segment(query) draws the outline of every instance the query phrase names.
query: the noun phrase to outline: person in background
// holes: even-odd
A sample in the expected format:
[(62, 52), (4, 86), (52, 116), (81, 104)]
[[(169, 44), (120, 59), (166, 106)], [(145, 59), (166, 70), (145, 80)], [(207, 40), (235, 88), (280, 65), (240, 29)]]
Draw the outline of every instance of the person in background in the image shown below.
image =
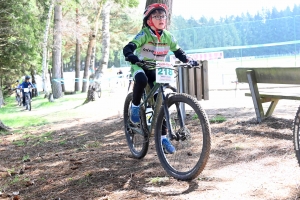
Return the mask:
[[(34, 87), (34, 86), (30, 81), (30, 76), (26, 75), (25, 77), (25, 81), (21, 84), (22, 89), (27, 88), (29, 88), (30, 85), (33, 89)], [(22, 90), (23, 100), (23, 106), (25, 106), (25, 97), (24, 90)], [(30, 91), (29, 94), (30, 92), (30, 99), (32, 99), (32, 95)]]
[(17, 94), (18, 96), (17, 92), (17, 88), (18, 90), (20, 83), (19, 85), (19, 80), (16, 81), (16, 82), (12, 84), (11, 89), (14, 90), (15, 90), (16, 98), (17, 100)]
[(35, 96), (39, 96), (39, 91), (38, 93), (36, 82), (34, 78), (32, 81), (32, 83), (34, 87), (35, 92)]

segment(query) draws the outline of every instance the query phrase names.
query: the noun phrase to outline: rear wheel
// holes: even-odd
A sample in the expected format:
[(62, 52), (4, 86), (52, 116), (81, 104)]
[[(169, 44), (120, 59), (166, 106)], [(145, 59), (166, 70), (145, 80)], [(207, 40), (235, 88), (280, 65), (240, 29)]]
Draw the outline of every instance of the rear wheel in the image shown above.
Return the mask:
[(163, 107), (160, 109), (155, 130), (155, 144), (158, 157), (163, 167), (171, 177), (181, 180), (190, 180), (196, 178), (203, 170), (208, 160), (211, 146), (210, 129), (210, 124), (205, 112), (195, 98), (186, 94), (176, 94), (168, 98), (167, 105), (170, 117), (170, 124), (172, 131), (176, 136), (173, 140), (169, 140), (176, 149), (176, 151), (172, 154), (166, 154), (163, 148), (161, 141), (162, 130), (166, 130), (164, 121), (166, 120)]
[(21, 102), (22, 104), (21, 99), (19, 95), (16, 97), (18, 105), (21, 106)]
[(129, 93), (126, 98), (124, 105), (124, 110), (123, 114), (125, 134), (129, 148), (134, 158), (140, 159), (144, 157), (147, 153), (149, 145), (148, 131), (146, 127), (143, 126), (143, 124), (146, 124), (145, 112), (145, 108), (141, 106), (140, 113), (141, 119), (139, 119), (143, 122), (137, 125), (133, 124), (130, 120), (130, 110), (133, 96), (132, 93)]

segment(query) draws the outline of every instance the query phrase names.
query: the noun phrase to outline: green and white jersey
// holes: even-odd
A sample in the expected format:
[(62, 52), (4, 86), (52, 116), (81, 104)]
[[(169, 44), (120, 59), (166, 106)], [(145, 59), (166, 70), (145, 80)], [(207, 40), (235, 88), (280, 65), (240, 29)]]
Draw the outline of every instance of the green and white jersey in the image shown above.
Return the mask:
[(176, 40), (170, 32), (166, 30), (163, 30), (163, 34), (162, 32), (159, 43), (157, 36), (147, 27), (145, 27), (139, 32), (131, 42), (135, 44), (138, 47), (135, 51), (135, 55), (136, 55), (142, 60), (160, 61), (164, 61), (169, 51), (169, 50), (174, 51), (178, 50), (180, 48)]

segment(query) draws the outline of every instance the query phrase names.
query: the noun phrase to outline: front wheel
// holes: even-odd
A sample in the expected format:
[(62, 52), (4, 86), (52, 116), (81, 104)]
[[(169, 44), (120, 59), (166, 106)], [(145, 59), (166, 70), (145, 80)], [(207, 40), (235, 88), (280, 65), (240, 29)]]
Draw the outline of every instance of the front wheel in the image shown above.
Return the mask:
[(25, 99), (26, 97), (25, 101), (26, 105), (26, 110), (31, 111), (31, 102), (30, 95), (28, 94), (26, 94)]
[(133, 96), (132, 93), (129, 93), (126, 98), (124, 105), (124, 110), (123, 114), (125, 134), (129, 148), (133, 157), (137, 159), (140, 159), (144, 157), (147, 153), (149, 145), (148, 131), (147, 130), (145, 126), (144, 128), (144, 124), (146, 124), (145, 110), (144, 107), (141, 107), (140, 112), (140, 116), (141, 116), (140, 120), (142, 120), (142, 123), (135, 125), (130, 121), (130, 115), (132, 100)]
[(300, 164), (300, 151), (299, 147), (300, 145), (299, 143), (300, 139), (300, 126), (299, 128), (300, 122), (300, 106), (299, 106), (297, 111), (295, 117), (293, 125), (293, 140), (295, 153), (299, 166)]
[(174, 94), (173, 96), (169, 97), (166, 103), (167, 105), (170, 118), (169, 121), (172, 131), (176, 138), (169, 140), (176, 149), (176, 151), (172, 154), (167, 154), (163, 148), (161, 141), (162, 132), (168, 131), (166, 125), (166, 119), (163, 106), (160, 109), (155, 130), (155, 144), (158, 157), (163, 167), (170, 176), (180, 180), (191, 180), (197, 177), (203, 170), (208, 160), (211, 146), (211, 139), (210, 135), (211, 133), (209, 121), (205, 112), (195, 98), (186, 94)]
[(101, 99), (101, 88), (99, 87), (96, 92), (99, 99), (100, 97)]

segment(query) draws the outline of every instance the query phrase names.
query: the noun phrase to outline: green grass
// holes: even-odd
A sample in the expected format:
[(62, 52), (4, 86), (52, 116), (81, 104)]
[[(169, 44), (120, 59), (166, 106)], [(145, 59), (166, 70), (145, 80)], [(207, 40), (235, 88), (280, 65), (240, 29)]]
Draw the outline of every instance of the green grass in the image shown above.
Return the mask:
[(22, 140), (16, 140), (18, 141), (13, 141), (13, 144), (19, 147), (24, 146), (25, 146), (25, 142)]
[(221, 115), (217, 115), (215, 116), (209, 120), (211, 124), (212, 123), (221, 123), (227, 120), (224, 116)]
[[(68, 119), (70, 117), (70, 113), (64, 111), (73, 109), (73, 110), (82, 105), (86, 97), (86, 93), (81, 93), (77, 94), (71, 95), (66, 95), (58, 99), (53, 102), (49, 102), (47, 98), (46, 99), (42, 93), (39, 97), (34, 97), (32, 103), (32, 111), (25, 111), (23, 107), (17, 105), (14, 94), (9, 97), (5, 98), (6, 105), (1, 109), (0, 116), (1, 121), (7, 126), (14, 128), (20, 127), (25, 128), (27, 127), (38, 126), (51, 123), (57, 121)], [(75, 113), (80, 116), (80, 113)], [(20, 132), (23, 130), (19, 128)], [(72, 118), (74, 116), (72, 112)], [(6, 134), (1, 132), (0, 134)]]
[(31, 158), (30, 157), (29, 155), (25, 155), (24, 157), (23, 155), (22, 161), (25, 161)]
[(66, 143), (66, 141), (64, 140), (62, 140), (60, 141), (59, 142), (60, 145), (65, 145)]
[(169, 178), (167, 177), (156, 177), (152, 178), (148, 178), (147, 181), (152, 184), (160, 184), (166, 182), (170, 181), (169, 180)]

